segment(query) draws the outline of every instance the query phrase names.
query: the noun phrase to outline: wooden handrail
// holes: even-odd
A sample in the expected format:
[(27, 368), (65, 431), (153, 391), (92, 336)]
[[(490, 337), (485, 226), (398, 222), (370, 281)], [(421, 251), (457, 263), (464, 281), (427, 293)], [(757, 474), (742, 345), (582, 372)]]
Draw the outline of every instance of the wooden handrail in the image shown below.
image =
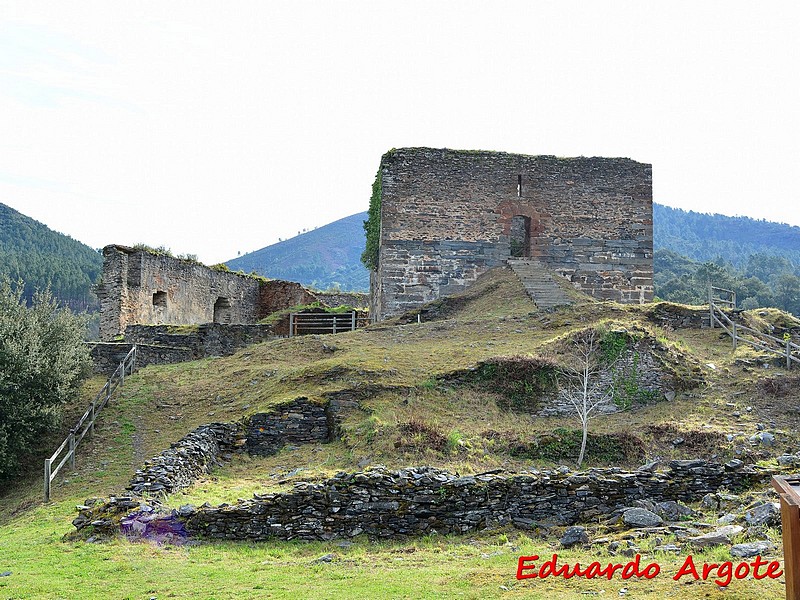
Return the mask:
[[(732, 320), (718, 305), (719, 300), (714, 298), (712, 291), (722, 289), (709, 286), (709, 321), (712, 328), (718, 325), (732, 338), (733, 348), (736, 349), (738, 342), (743, 342), (756, 348), (785, 357), (787, 369), (791, 369), (792, 363), (800, 363), (800, 359), (792, 353), (792, 350), (800, 350), (800, 346), (787, 339), (781, 339), (737, 323)], [(742, 336), (742, 331), (756, 338), (755, 341)], [(779, 348), (767, 345), (771, 342)], [(730, 328), (726, 327), (723, 321), (728, 324)]]
[[(108, 380), (66, 438), (51, 456), (44, 461), (44, 494), (45, 502), (49, 502), (51, 493), (51, 483), (63, 466), (69, 461), (74, 469), (76, 449), (87, 433), (93, 433), (95, 421), (99, 413), (107, 404), (116, 388), (124, 382), (125, 372), (131, 373), (135, 370), (136, 344), (131, 349)], [(52, 465), (69, 445), (68, 450), (54, 469)]]

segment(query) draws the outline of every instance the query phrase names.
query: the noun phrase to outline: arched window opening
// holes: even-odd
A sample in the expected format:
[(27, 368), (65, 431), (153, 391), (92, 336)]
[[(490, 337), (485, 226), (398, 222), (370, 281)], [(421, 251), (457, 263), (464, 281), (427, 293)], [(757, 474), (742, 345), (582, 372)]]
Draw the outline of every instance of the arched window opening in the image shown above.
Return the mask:
[(231, 301), (226, 297), (218, 297), (213, 308), (213, 323), (230, 323), (231, 319)]

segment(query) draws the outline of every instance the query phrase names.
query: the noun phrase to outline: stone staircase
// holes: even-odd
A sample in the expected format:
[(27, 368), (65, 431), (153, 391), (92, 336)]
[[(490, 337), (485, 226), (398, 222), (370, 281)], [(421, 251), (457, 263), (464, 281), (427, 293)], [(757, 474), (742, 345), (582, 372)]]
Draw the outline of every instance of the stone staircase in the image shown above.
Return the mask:
[(519, 259), (513, 258), (506, 261), (521, 281), (527, 292), (539, 309), (547, 310), (564, 305), (572, 304), (574, 300), (565, 291), (554, 278), (558, 276), (549, 272), (539, 261), (528, 259)]

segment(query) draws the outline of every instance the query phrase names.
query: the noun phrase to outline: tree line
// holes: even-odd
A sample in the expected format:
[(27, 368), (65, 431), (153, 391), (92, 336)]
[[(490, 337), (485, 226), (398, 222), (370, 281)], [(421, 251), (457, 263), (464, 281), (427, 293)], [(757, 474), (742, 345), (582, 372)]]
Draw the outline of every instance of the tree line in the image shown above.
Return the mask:
[(44, 225), (0, 203), (0, 278), (23, 282), (21, 295), (27, 304), (32, 303), (37, 290), (50, 290), (55, 298), (63, 305), (77, 311), (97, 309), (97, 300), (93, 292), (93, 286), (98, 279), (102, 270), (102, 256), (96, 251), (70, 237), (53, 231)]
[(773, 306), (800, 316), (800, 270), (786, 257), (760, 253), (750, 255), (741, 267), (737, 267), (720, 255), (711, 261), (699, 262), (670, 250), (656, 250), (654, 254), (654, 283), (656, 296), (661, 299), (687, 304), (702, 304), (708, 302), (708, 284), (736, 291), (738, 308), (749, 309)]

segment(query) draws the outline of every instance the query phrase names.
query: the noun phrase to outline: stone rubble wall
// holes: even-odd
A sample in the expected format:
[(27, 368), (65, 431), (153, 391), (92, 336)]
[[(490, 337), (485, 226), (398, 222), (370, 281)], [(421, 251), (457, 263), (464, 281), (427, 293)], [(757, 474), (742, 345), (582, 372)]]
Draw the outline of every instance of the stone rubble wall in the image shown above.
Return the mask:
[(709, 311), (708, 307), (696, 306), (687, 306), (676, 304), (669, 302), (661, 302), (653, 305), (648, 316), (656, 324), (674, 329), (697, 329), (709, 327)]
[[(768, 480), (770, 473), (734, 460), (724, 465), (703, 460), (670, 461), (667, 471), (657, 472), (649, 466), (629, 473), (613, 467), (572, 473), (567, 467), (509, 475), (496, 472), (462, 477), (430, 467), (410, 468), (392, 472), (380, 466), (361, 473), (341, 473), (321, 483), (298, 482), (290, 492), (260, 495), (233, 505), (190, 507), (157, 517), (178, 522), (189, 535), (217, 539), (257, 540), (278, 539), (324, 540), (365, 534), (374, 538), (391, 538), (432, 533), (465, 533), (496, 525), (510, 524), (522, 529), (540, 525), (566, 525), (605, 518), (639, 500), (692, 502), (720, 489), (740, 490)], [(271, 414), (257, 414), (243, 424), (215, 423), (199, 427), (139, 469), (128, 487), (134, 497), (165, 495), (187, 487), (209, 471), (225, 454), (246, 449), (257, 454), (272, 454), (288, 443), (315, 443), (327, 441), (333, 428), (331, 410), (352, 410), (352, 399), (343, 396), (322, 405), (300, 398), (276, 408)], [(109, 511), (102, 504), (78, 508), (81, 513), (75, 522), (78, 530), (98, 521), (97, 515)], [(131, 501), (131, 505), (143, 510), (140, 501)], [(147, 510), (158, 512), (157, 503)]]
[(271, 325), (249, 324), (230, 324), (206, 323), (197, 326), (195, 330), (181, 333), (172, 333), (176, 329), (167, 325), (156, 326), (152, 325), (131, 325), (126, 329), (125, 340), (132, 343), (184, 347), (191, 348), (195, 358), (202, 358), (208, 356), (227, 356), (246, 346), (278, 338)]
[(268, 280), (261, 282), (259, 294), (259, 303), (255, 320), (261, 319), (275, 312), (295, 306), (306, 305), (324, 301), (315, 294), (311, 292), (298, 283), (279, 280)]
[(137, 470), (127, 489), (135, 493), (168, 494), (187, 487), (217, 464), (220, 454), (244, 450), (252, 455), (267, 456), (277, 453), (283, 446), (291, 444), (322, 443), (329, 441), (334, 427), (334, 417), (329, 411), (331, 400), (319, 405), (301, 396), (291, 402), (276, 406), (270, 413), (256, 413), (240, 423), (215, 423), (200, 426), (159, 455), (147, 461), (141, 470)]
[(595, 297), (636, 304), (653, 300), (653, 259), (651, 166), (622, 158), (564, 158), (424, 148), (403, 148), (386, 153), (381, 162), (381, 232), (377, 273), (371, 279), (371, 318), (378, 321), (418, 307), (422, 303), (461, 291), (486, 270), (503, 265), (511, 255), (512, 226), (515, 215), (529, 218), (529, 256), (570, 280), (575, 287)]
[(91, 352), (95, 372), (111, 374), (133, 345), (137, 344), (137, 369), (153, 364), (168, 364), (193, 360), (211, 356), (228, 356), (247, 346), (274, 339), (278, 337), (272, 325), (208, 323), (196, 326), (195, 330), (174, 333), (176, 327), (169, 325), (128, 325), (123, 341), (91, 343)]
[[(598, 393), (589, 395), (592, 401), (601, 400), (600, 394), (604, 394), (614, 386), (615, 378), (615, 373), (630, 375), (635, 373), (635, 381), (638, 389), (654, 394), (654, 400), (662, 400), (669, 394), (675, 396), (676, 383), (671, 375), (664, 372), (660, 363), (647, 348), (647, 343), (640, 343), (634, 348), (629, 350), (618, 360), (613, 369), (604, 368), (597, 374), (597, 382), (594, 388)], [(533, 415), (543, 417), (565, 415), (575, 417), (576, 409), (564, 392), (552, 391), (540, 397), (540, 407)], [(622, 409), (610, 400), (599, 409), (602, 414), (612, 414)], [(615, 379), (619, 382), (620, 375), (618, 374)]]
[(189, 487), (200, 477), (210, 472), (213, 467), (217, 465), (221, 454), (232, 451), (237, 447), (240, 431), (238, 424), (220, 423), (213, 423), (198, 427), (159, 455), (145, 462), (141, 470), (137, 470), (127, 489), (136, 494), (164, 495)]
[[(187, 361), (196, 359), (196, 355), (193, 349), (185, 346), (167, 346), (155, 344), (138, 344), (137, 349), (136, 370), (152, 364), (168, 364)], [(98, 342), (91, 344), (90, 352), (93, 363), (94, 372), (110, 376), (114, 372), (130, 350), (133, 344), (122, 342)]]
[(628, 473), (616, 468), (574, 473), (566, 469), (509, 475), (489, 474), (462, 477), (430, 467), (411, 468), (395, 471), (377, 468), (360, 473), (341, 473), (322, 483), (296, 483), (294, 489), (286, 493), (255, 495), (254, 499), (217, 507), (185, 508), (182, 518), (190, 535), (219, 539), (254, 540), (283, 539), (326, 540), (365, 534), (372, 538), (392, 538), (427, 534), (435, 531), (440, 534), (473, 532), (490, 526), (510, 524), (526, 530), (540, 524), (568, 525), (602, 518), (638, 500), (692, 502), (721, 488), (738, 489), (764, 480), (769, 476), (734, 460), (724, 465), (699, 460), (689, 461), (672, 461), (666, 472), (637, 471)]
[(366, 311), (369, 306), (369, 295), (365, 293), (353, 292), (314, 292), (314, 295), (326, 306), (330, 308), (335, 308), (341, 306), (349, 306), (362, 311)]
[(327, 405), (316, 404), (301, 396), (290, 403), (281, 405), (271, 412), (254, 414), (248, 420), (246, 427), (246, 447), (248, 452), (253, 455), (267, 456), (277, 453), (283, 446), (291, 444), (322, 443), (330, 441), (332, 428), (331, 423), (332, 418), (329, 413)]
[[(261, 280), (240, 274), (212, 269), (196, 262), (153, 253), (143, 250), (112, 245), (103, 248), (104, 264), (102, 277), (98, 292), (101, 306), (100, 338), (109, 342), (116, 336), (124, 333), (128, 324), (195, 324), (215, 322), (234, 323), (253, 323), (258, 320)], [(225, 299), (225, 307), (214, 312), (219, 299)], [(163, 302), (157, 302), (155, 295), (163, 292)]]

